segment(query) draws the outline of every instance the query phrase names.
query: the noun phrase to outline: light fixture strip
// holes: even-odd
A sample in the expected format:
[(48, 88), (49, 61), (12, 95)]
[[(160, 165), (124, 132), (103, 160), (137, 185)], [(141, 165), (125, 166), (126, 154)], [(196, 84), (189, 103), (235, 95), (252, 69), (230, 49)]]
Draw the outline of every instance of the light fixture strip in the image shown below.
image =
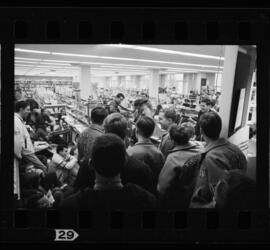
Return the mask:
[(215, 68), (219, 68), (219, 66), (210, 65), (196, 64), (185, 63), (166, 61), (150, 60), (144, 59), (140, 59), (121, 57), (111, 57), (105, 56), (87, 55), (81, 54), (67, 53), (49, 52), (41, 51), (29, 50), (15, 49), (15, 51), (25, 52), (34, 53), (38, 53), (55, 55), (64, 56), (76, 57), (91, 58), (103, 59), (118, 60), (135, 61), (140, 62), (144, 62), (161, 63), (175, 65), (184, 65), (191, 66), (204, 67)]

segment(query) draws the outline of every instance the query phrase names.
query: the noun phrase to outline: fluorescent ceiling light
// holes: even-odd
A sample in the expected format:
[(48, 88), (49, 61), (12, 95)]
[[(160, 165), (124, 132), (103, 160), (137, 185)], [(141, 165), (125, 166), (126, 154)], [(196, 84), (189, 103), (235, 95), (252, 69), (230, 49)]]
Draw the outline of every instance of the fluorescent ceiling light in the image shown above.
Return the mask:
[(41, 65), (33, 65), (19, 64), (15, 64), (15, 68), (18, 67), (22, 66), (30, 68), (53, 68), (51, 69), (55, 68), (60, 69), (58, 68), (62, 69), (60, 68), (66, 69), (64, 68), (71, 69), (77, 69), (76, 67), (68, 66), (63, 66), (61, 67), (60, 65), (58, 66)]
[[(185, 70), (184, 68), (168, 67), (157, 66), (149, 65), (140, 66), (140, 65), (125, 64), (109, 63), (90, 62), (73, 61), (65, 60), (42, 60), (33, 58), (29, 58), (15, 57), (15, 59), (32, 60), (42, 61), (47, 62), (55, 62), (72, 63), (84, 64), (91, 65), (101, 65), (101, 67), (116, 67), (114, 66), (129, 67), (146, 68), (158, 68), (156, 69), (164, 68), (168, 69)], [(224, 69), (221, 67), (216, 66), (216, 68)], [(193, 65), (196, 66), (198, 65)], [(195, 68), (194, 70), (196, 70)], [(79, 65), (78, 66), (79, 68)]]
[(48, 65), (63, 65), (70, 66), (70, 64), (64, 63), (55, 63), (41, 62), (34, 62), (26, 61), (16, 60), (15, 63), (23, 63), (32, 64), (39, 65), (43, 64)]
[(165, 49), (156, 48), (150, 47), (133, 45), (117, 44), (112, 44), (108, 46), (123, 48), (126, 48), (138, 50), (154, 52), (170, 54), (187, 56), (194, 57), (204, 58), (211, 59), (220, 60), (224, 60), (224, 57), (214, 56), (207, 55), (203, 54), (191, 53), (178, 51)]
[(117, 60), (135, 61), (140, 62), (144, 62), (159, 63), (164, 64), (183, 65), (192, 66), (203, 67), (218, 68), (219, 66), (210, 65), (198, 64), (182, 63), (178, 62), (164, 61), (155, 60), (141, 59), (130, 58), (122, 57), (110, 57), (104, 56), (86, 55), (81, 54), (65, 53), (57, 53), (53, 52), (50, 54), (55, 55), (75, 57), (94, 58), (102, 59)]
[(15, 48), (15, 51), (22, 52), (31, 53), (46, 54), (51, 54), (51, 52), (46, 51), (32, 50), (25, 49)]
[(15, 61), (16, 59), (20, 60), (24, 60), (37, 61), (41, 61), (41, 59), (29, 58), (19, 57), (15, 57)]

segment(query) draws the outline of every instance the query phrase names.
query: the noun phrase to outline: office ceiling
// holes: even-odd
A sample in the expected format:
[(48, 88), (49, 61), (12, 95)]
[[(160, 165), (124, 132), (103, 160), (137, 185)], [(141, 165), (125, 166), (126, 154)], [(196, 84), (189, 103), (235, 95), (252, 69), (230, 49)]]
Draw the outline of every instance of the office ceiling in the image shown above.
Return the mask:
[(35, 44), (17, 44), (15, 47), (15, 75), (54, 76), (78, 76), (82, 65), (90, 66), (92, 75), (98, 77), (125, 75), (145, 75), (154, 69), (159, 70), (160, 74), (167, 73), (200, 72), (222, 72), (222, 68), (224, 63), (224, 46), (218, 45), (124, 45), (65, 45), (43, 44), (39, 45)]

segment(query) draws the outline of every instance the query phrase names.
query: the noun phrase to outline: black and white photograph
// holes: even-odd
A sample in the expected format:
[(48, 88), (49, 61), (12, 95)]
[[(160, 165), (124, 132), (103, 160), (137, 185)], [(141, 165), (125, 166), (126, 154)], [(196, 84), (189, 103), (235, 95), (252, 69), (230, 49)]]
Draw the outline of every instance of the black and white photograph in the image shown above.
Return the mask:
[(15, 44), (14, 62), (14, 197), (16, 208), (39, 209), (45, 208), (85, 210), (115, 209), (126, 210), (186, 209), (193, 208), (249, 209), (256, 208), (256, 157), (257, 49), (256, 45), (165, 45), (121, 44)]

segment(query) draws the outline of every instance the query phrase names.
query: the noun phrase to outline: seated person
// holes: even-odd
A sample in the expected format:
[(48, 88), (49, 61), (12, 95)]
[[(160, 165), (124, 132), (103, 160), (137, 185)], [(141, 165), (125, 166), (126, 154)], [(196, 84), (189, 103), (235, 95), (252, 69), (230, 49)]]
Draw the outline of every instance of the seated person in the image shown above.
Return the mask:
[(94, 187), (85, 189), (67, 198), (60, 204), (60, 208), (81, 209), (130, 209), (134, 210), (139, 209), (153, 209), (157, 207), (157, 200), (152, 194), (136, 185), (129, 183), (123, 186), (120, 176), (120, 172), (125, 165), (126, 157), (126, 150), (123, 141), (116, 135), (108, 133), (97, 137), (94, 143), (92, 151), (92, 157), (91, 161), (95, 171), (95, 183)]
[(160, 196), (164, 199), (168, 196), (168, 192), (173, 192), (172, 188), (172, 184), (176, 176), (175, 168), (182, 168), (185, 163), (192, 157), (201, 153), (203, 149), (195, 143), (190, 141), (194, 134), (194, 128), (191, 123), (184, 123), (180, 125), (174, 125), (170, 128), (169, 133), (170, 137), (174, 144), (173, 150), (170, 150), (168, 156), (159, 176), (158, 184), (157, 189)]
[(79, 167), (77, 163), (77, 158), (68, 154), (68, 149), (66, 145), (58, 145), (55, 153), (52, 158), (50, 169), (51, 171), (54, 170), (56, 171), (57, 177), (62, 184), (66, 183), (70, 185), (71, 186), (73, 186), (73, 184), (77, 175)]
[(162, 167), (163, 167), (164, 162), (164, 158), (160, 150), (157, 149), (151, 141), (150, 138), (152, 135), (154, 131), (155, 127), (155, 123), (153, 119), (149, 117), (145, 116), (143, 116), (137, 121), (136, 125), (136, 129), (135, 131), (136, 137), (138, 141), (134, 146), (127, 149), (127, 153), (137, 159), (144, 162), (145, 163), (150, 167), (153, 173), (155, 180), (156, 184), (157, 183), (158, 177)]

